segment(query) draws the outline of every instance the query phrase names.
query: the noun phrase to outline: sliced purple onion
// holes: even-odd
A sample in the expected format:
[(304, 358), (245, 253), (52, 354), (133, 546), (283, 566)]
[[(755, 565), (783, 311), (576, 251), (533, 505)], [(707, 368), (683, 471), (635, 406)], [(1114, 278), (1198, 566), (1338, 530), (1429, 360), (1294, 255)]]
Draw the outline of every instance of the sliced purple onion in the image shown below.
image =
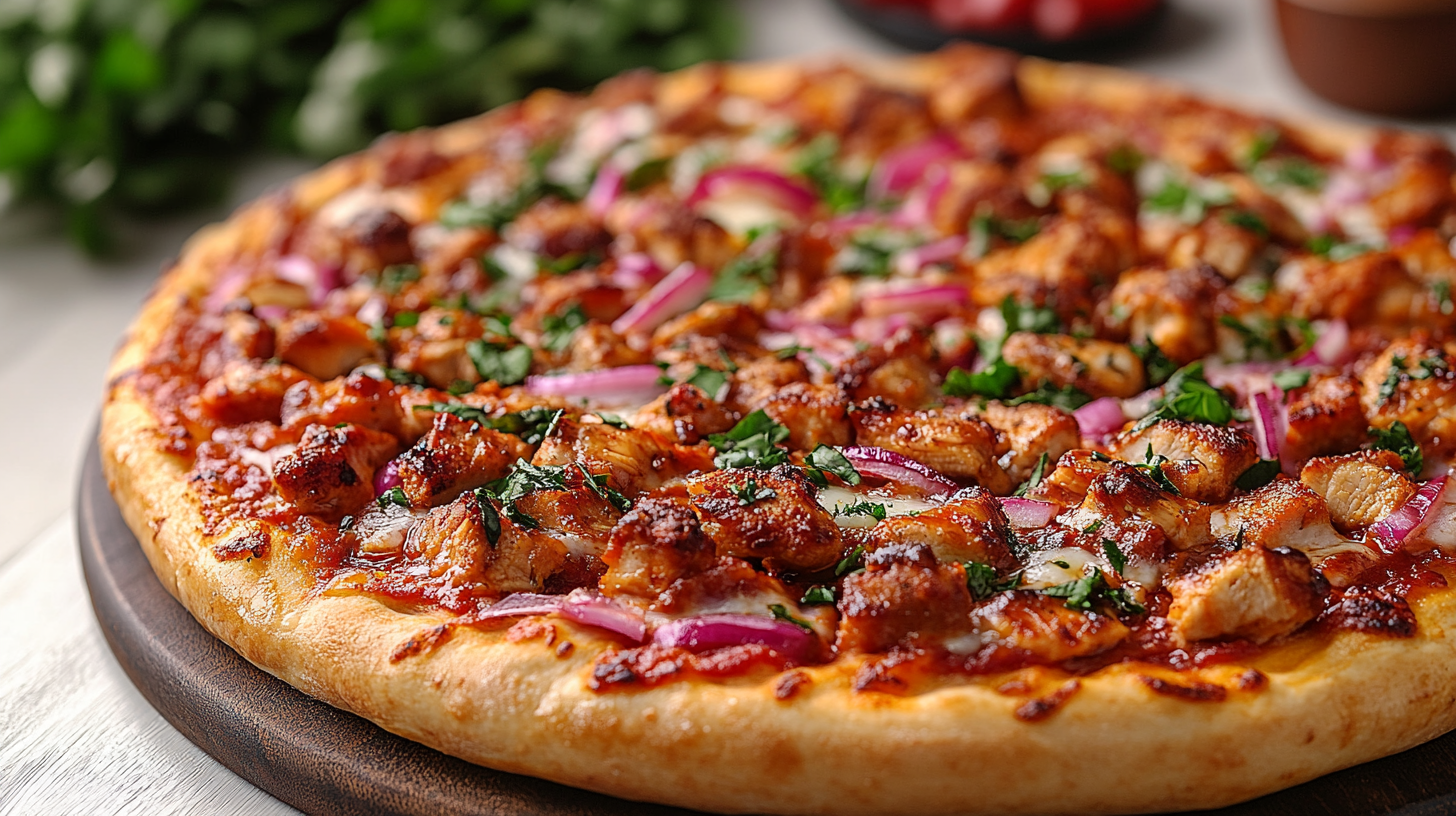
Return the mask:
[(954, 260), (963, 250), (967, 241), (965, 236), (954, 235), (901, 252), (895, 258), (895, 270), (904, 275), (913, 275), (924, 267)]
[(271, 304), (269, 305), (255, 306), (253, 312), (257, 317), (270, 322), (279, 322), (288, 316), (291, 311), (289, 307), (281, 305)]
[(695, 653), (743, 645), (762, 645), (799, 664), (813, 662), (821, 647), (817, 635), (789, 622), (747, 614), (715, 614), (675, 620), (657, 627), (653, 634), (653, 642), (660, 646), (682, 648)]
[(316, 306), (322, 303), (329, 293), (340, 287), (342, 282), (339, 268), (322, 265), (304, 256), (293, 254), (279, 258), (275, 266), (275, 273), (281, 279), (302, 286), (308, 291), (311, 303)]
[(898, 197), (913, 188), (924, 178), (931, 167), (960, 155), (962, 151), (959, 144), (950, 134), (938, 133), (930, 138), (916, 144), (888, 152), (876, 164), (869, 179), (868, 190), (874, 200)]
[(372, 326), (381, 322), (387, 313), (388, 307), (388, 300), (380, 295), (374, 295), (364, 302), (356, 312), (356, 318), (366, 325)]
[(1279, 431), (1282, 425), (1278, 414), (1284, 413), (1284, 406), (1268, 392), (1258, 392), (1250, 395), (1249, 404), (1257, 450), (1262, 460), (1278, 459), (1283, 446)]
[(590, 188), (582, 201), (583, 207), (591, 214), (599, 218), (604, 217), (611, 206), (620, 196), (625, 186), (625, 173), (610, 160), (601, 166)]
[(1395, 553), (1411, 532), (1425, 522), (1435, 506), (1444, 503), (1439, 501), (1450, 480), (1450, 476), (1442, 476), (1424, 483), (1408, 501), (1383, 519), (1369, 527), (1365, 539), (1387, 553)]
[(903, 455), (883, 448), (870, 446), (856, 446), (839, 449), (860, 473), (883, 479), (917, 487), (930, 494), (941, 495), (953, 493), (961, 488), (958, 484), (927, 466)]
[(1012, 525), (1019, 528), (1041, 528), (1046, 526), (1057, 514), (1057, 506), (1050, 502), (1016, 497), (998, 499)]
[(1401, 247), (1413, 240), (1417, 233), (1417, 229), (1410, 225), (1398, 225), (1389, 229), (1388, 236), (1388, 242), (1391, 247)]
[(240, 297), (247, 287), (250, 277), (249, 272), (245, 267), (237, 266), (231, 266), (220, 277), (216, 284), (204, 297), (201, 304), (204, 312), (211, 314), (221, 314), (228, 304)]
[(591, 372), (550, 375), (534, 375), (527, 378), (525, 385), (526, 392), (541, 396), (557, 396), (571, 398), (584, 398), (597, 401), (624, 400), (645, 396), (649, 400), (664, 390), (658, 381), (662, 373), (655, 365), (631, 365)]
[(576, 622), (608, 630), (621, 635), (635, 643), (640, 643), (646, 638), (646, 620), (640, 611), (626, 607), (594, 591), (577, 588), (567, 595), (560, 611), (566, 617)]
[(870, 211), (861, 211), (842, 215), (820, 222), (818, 226), (823, 228), (828, 235), (833, 236), (843, 235), (861, 229), (879, 224), (885, 220), (885, 216), (881, 213)]
[(548, 614), (560, 610), (565, 602), (565, 596), (525, 593), (516, 593), (505, 598), (474, 616), (475, 620), (485, 620)]
[(923, 227), (928, 226), (939, 203), (949, 186), (949, 174), (941, 168), (932, 173), (928, 183), (916, 189), (905, 201), (901, 208), (894, 216), (894, 221), (902, 226), (915, 227)]
[(375, 473), (374, 482), (374, 492), (376, 497), (381, 495), (401, 485), (402, 481), (399, 472), (399, 461), (397, 458), (389, 461)]
[(1083, 437), (1100, 441), (1121, 430), (1126, 421), (1121, 402), (1114, 398), (1104, 397), (1095, 400), (1077, 409), (1073, 413)]
[(759, 167), (735, 166), (715, 169), (704, 174), (687, 200), (689, 207), (733, 190), (748, 189), (773, 198), (777, 204), (798, 215), (805, 215), (814, 208), (818, 201), (816, 194), (800, 184), (778, 173)]
[(661, 279), (664, 273), (653, 258), (645, 253), (629, 253), (618, 257), (612, 277), (613, 284), (623, 288), (633, 289), (652, 285)]
[(1349, 148), (1344, 158), (1345, 164), (1353, 170), (1363, 173), (1374, 173), (1388, 166), (1387, 162), (1379, 156), (1373, 143), (1365, 143)]
[(913, 321), (909, 315), (903, 313), (877, 317), (867, 317), (854, 321), (850, 328), (851, 334), (856, 340), (873, 345), (881, 345), (903, 327), (913, 325)]
[(1296, 365), (1313, 365), (1317, 364), (1336, 365), (1346, 361), (1348, 355), (1350, 339), (1350, 328), (1344, 319), (1335, 319), (1327, 322), (1309, 352), (1297, 361)]
[(670, 319), (698, 305), (705, 297), (712, 284), (712, 276), (708, 271), (690, 262), (684, 262), (655, 285), (624, 314), (612, 323), (612, 329), (622, 336), (636, 332), (648, 332)]

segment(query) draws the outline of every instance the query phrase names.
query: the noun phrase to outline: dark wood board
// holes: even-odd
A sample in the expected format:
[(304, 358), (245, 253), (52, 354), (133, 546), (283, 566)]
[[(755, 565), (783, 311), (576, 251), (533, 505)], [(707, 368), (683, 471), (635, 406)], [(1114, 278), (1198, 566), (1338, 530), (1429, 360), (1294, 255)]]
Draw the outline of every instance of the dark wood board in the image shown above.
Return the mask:
[[(337, 814), (464, 814), (564, 816), (692, 816), (690, 811), (621, 800), (535, 779), (480, 768), (386, 732), (363, 719), (314, 700), (248, 663), (202, 628), (162, 587), (107, 489), (94, 443), (86, 456), (78, 493), (78, 530), (83, 569), (98, 621), (117, 660), (148, 701), (181, 733), (228, 768), (278, 798), (306, 812)], [(1455, 733), (1406, 752), (1335, 774), (1245, 804), (1192, 816), (1353, 816), (1357, 815), (1442, 816), (1456, 813), (1456, 737)]]

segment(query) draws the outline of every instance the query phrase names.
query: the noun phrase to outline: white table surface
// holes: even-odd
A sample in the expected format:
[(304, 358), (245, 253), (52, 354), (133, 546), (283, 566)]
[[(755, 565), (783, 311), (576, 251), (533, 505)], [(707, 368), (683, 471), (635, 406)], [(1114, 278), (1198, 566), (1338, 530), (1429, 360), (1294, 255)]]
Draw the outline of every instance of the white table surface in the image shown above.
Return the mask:
[[(30, 216), (0, 215), (0, 396), (0, 519), (0, 690), (0, 814), (211, 813), (283, 814), (296, 812), (225, 769), (174, 731), (133, 688), (111, 655), (95, 623), (79, 570), (73, 518), (74, 487), (99, 400), (102, 374), (112, 348), (160, 269), (194, 228), (225, 213), (224, 209), (137, 230), (138, 252), (127, 261), (109, 265), (90, 264), (71, 250), (48, 223)], [(1156, 40), (1119, 62), (1255, 107), (1346, 121), (1386, 121), (1345, 112), (1317, 99), (1297, 84), (1277, 48), (1269, 8), (1263, 0), (1172, 0), (1174, 15)], [(775, 57), (837, 51), (891, 52), (895, 50), (839, 16), (826, 0), (740, 0), (749, 17), (747, 57)], [(235, 200), (242, 201), (304, 167), (296, 162), (271, 162), (255, 167), (243, 180)], [(1456, 119), (1393, 124), (1438, 129), (1456, 141)]]

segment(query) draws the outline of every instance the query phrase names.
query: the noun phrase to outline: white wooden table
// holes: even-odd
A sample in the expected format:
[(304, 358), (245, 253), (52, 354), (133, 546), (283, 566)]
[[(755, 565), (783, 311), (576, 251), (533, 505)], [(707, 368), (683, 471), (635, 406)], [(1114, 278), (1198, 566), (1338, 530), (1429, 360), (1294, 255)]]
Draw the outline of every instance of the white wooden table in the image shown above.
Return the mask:
[[(79, 569), (72, 510), (80, 459), (91, 434), (107, 357), (159, 269), (192, 230), (223, 210), (145, 229), (140, 257), (117, 266), (96, 266), (81, 259), (48, 227), (29, 218), (0, 217), (0, 402), (0, 604), (0, 814), (163, 813), (291, 813), (295, 811), (230, 773), (178, 734), (140, 697), (109, 653), (91, 612)], [(1268, 6), (1261, 0), (1173, 0), (1175, 14), (1158, 39), (1125, 60), (1124, 64), (1261, 108), (1352, 121), (1375, 121), (1324, 104), (1297, 84), (1277, 48)], [(740, 0), (749, 16), (747, 57), (771, 57), (832, 51), (893, 51), (840, 17), (825, 0)], [(237, 194), (240, 202), (302, 168), (298, 163), (278, 162), (253, 169)], [(1396, 125), (1435, 128), (1456, 140), (1456, 119)]]

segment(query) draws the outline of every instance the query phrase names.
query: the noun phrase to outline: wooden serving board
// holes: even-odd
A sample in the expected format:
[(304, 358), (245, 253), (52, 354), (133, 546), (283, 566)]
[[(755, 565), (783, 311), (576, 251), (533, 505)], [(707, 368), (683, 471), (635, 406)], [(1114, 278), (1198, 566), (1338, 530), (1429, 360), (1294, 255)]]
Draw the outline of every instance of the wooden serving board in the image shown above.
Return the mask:
[[(309, 697), (251, 665), (205, 630), (163, 588), (108, 491), (94, 442), (85, 459), (78, 495), (78, 530), (83, 570), (98, 621), (120, 665), (150, 703), (187, 738), (236, 773), (285, 802), (309, 813), (545, 816), (690, 816), (691, 811), (626, 801), (532, 778), (483, 769), (388, 733), (369, 722)], [(1456, 731), (1429, 744), (1244, 804), (1192, 816), (1344, 816), (1393, 813), (1405, 816), (1456, 814), (1456, 736)]]

